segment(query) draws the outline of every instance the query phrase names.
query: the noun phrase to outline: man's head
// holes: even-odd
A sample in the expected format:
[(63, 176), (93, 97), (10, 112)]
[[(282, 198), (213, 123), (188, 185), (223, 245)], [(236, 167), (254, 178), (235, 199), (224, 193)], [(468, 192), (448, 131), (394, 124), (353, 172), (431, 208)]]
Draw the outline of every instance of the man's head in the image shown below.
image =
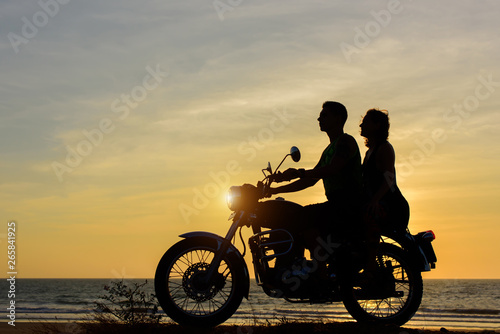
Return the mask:
[(318, 119), (320, 125), (320, 129), (327, 132), (331, 130), (333, 126), (334, 127), (338, 127), (343, 128), (348, 116), (347, 111), (344, 105), (338, 102), (331, 101), (327, 101), (323, 103), (322, 110)]

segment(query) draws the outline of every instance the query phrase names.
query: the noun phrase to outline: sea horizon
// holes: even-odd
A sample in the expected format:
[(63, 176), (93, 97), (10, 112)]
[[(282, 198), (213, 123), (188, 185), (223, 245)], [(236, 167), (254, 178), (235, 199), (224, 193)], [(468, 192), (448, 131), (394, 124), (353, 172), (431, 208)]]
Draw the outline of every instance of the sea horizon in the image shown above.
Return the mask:
[[(479, 330), (498, 330), (500, 326), (500, 279), (442, 279), (430, 278), (424, 280), (424, 294), (421, 306), (415, 315), (405, 326), (419, 328), (433, 328), (440, 327)], [(94, 302), (101, 296), (107, 294), (103, 287), (114, 281), (124, 281), (132, 283), (147, 283), (143, 290), (148, 293), (154, 293), (154, 278), (148, 278), (58, 278), (21, 278), (16, 281), (16, 321), (73, 322), (83, 321), (93, 314)], [(314, 304), (292, 304), (280, 299), (269, 298), (252, 279), (249, 300), (244, 299), (238, 310), (225, 324), (246, 325), (254, 325), (277, 322), (283, 319), (290, 321), (340, 321), (354, 321), (344, 308), (342, 303)], [(0, 290), (5, 292), (8, 287), (6, 279), (1, 281)], [(2, 298), (0, 302), (3, 312), (5, 312), (7, 298)], [(166, 314), (162, 321), (170, 321)]]
[[(54, 277), (47, 278), (25, 277), (19, 278), (21, 277), (16, 277), (16, 280), (74, 280), (149, 280), (153, 280), (154, 282), (154, 277), (149, 278), (145, 277), (125, 277), (121, 278), (113, 277), (106, 277), (84, 278), (72, 277), (68, 278)], [(423, 278), (424, 281), (429, 280), (500, 280), (500, 278)], [(254, 277), (250, 277), (251, 281), (256, 279)], [(9, 279), (9, 276), (5, 276), (5, 279)]]

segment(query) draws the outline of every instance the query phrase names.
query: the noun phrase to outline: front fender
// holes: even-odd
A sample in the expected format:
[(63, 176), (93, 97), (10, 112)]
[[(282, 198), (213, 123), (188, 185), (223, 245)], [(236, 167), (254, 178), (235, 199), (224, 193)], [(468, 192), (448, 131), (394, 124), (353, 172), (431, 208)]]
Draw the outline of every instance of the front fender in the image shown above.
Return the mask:
[[(245, 261), (243, 257), (237, 248), (232, 244), (230, 244), (226, 254), (234, 258), (237, 267), (236, 270), (241, 267), (242, 273), (246, 278), (245, 280), (246, 286), (244, 295), (247, 300), (249, 298), (250, 280), (249, 275), (248, 268)], [(180, 237), (183, 238), (204, 237), (213, 239), (217, 241), (217, 250), (219, 250), (222, 244), (229, 241), (218, 235), (210, 232), (198, 231), (181, 234)]]

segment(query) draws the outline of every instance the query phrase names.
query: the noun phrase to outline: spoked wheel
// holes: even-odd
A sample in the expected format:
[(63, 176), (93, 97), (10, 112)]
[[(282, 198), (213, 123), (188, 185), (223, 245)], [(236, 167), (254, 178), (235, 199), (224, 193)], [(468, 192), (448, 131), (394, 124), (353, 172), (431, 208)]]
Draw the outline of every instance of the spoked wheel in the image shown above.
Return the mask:
[(211, 281), (207, 282), (206, 277), (210, 264), (214, 257), (217, 247), (217, 241), (207, 237), (193, 237), (178, 242), (167, 251), (160, 261), (156, 271), (155, 280), (156, 295), (162, 308), (169, 317), (180, 324), (188, 326), (210, 327), (215, 326), (225, 321), (236, 311), (240, 304), (245, 291), (244, 281), (249, 279), (241, 276), (241, 263), (233, 257), (227, 256), (221, 262)]
[(402, 249), (393, 245), (382, 244), (379, 250), (377, 260), (379, 267), (379, 271), (376, 278), (370, 282), (355, 282), (344, 283), (342, 289), (342, 296), (344, 305), (353, 318), (359, 322), (385, 324), (402, 325), (409, 321), (418, 309), (420, 305), (423, 293), (423, 285), (420, 271), (411, 266), (408, 257)]

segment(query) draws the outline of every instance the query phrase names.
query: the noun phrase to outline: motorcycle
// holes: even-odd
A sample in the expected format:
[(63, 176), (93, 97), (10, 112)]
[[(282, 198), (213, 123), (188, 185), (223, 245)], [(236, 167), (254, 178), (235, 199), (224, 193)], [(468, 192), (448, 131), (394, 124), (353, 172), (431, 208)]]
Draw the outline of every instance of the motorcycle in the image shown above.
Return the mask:
[[(323, 303), (342, 302), (353, 318), (362, 323), (391, 324), (402, 325), (411, 319), (420, 306), (423, 293), (422, 272), (435, 268), (436, 256), (431, 243), (436, 237), (431, 230), (412, 235), (408, 229), (404, 232), (383, 231), (376, 257), (378, 268), (375, 276), (367, 280), (362, 278), (363, 268), (366, 262), (366, 244), (361, 240), (337, 239), (328, 237), (320, 242), (322, 249), (315, 250), (316, 257), (309, 259), (297, 255), (298, 237), (286, 229), (288, 223), (301, 218), (303, 206), (280, 198), (266, 200), (266, 194), (279, 174), (278, 169), (289, 155), (295, 163), (300, 160), (299, 148), (293, 147), (273, 172), (270, 163), (263, 171), (265, 178), (256, 185), (231, 186), (227, 199), (228, 206), (232, 213), (229, 219), (232, 223), (225, 237), (208, 232), (192, 232), (180, 235), (183, 239), (168, 249), (159, 262), (155, 275), (155, 292), (161, 307), (169, 317), (181, 325), (201, 327), (212, 327), (224, 322), (236, 312), (243, 298), (249, 299), (250, 277), (244, 257), (246, 249), (241, 230), (244, 226), (252, 228), (253, 233), (248, 242), (253, 261), (256, 282), (270, 298), (282, 298), (291, 303)], [(317, 257), (326, 262), (326, 271), (319, 277)], [(237, 229), (244, 248), (242, 255), (235, 245)]]

